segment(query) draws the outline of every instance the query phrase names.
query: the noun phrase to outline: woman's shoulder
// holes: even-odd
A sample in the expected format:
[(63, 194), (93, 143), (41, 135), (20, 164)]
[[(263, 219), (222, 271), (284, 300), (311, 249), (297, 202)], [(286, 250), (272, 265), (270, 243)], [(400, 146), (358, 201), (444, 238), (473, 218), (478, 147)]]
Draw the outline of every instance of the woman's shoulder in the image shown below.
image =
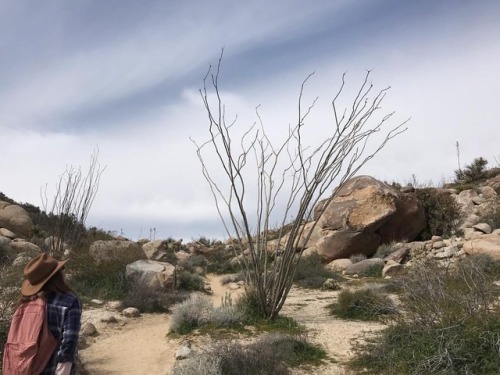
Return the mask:
[(80, 306), (81, 304), (79, 297), (74, 293), (73, 292), (70, 292), (66, 293), (49, 293), (46, 298), (47, 298), (47, 303), (51, 305), (55, 305), (68, 307), (74, 305)]

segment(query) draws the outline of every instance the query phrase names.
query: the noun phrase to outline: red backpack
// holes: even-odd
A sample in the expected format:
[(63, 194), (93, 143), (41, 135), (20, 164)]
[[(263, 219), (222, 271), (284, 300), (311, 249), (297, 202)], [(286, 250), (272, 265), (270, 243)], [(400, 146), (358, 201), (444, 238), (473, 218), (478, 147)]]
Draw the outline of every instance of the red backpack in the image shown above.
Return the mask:
[(59, 344), (58, 341), (49, 330), (46, 315), (46, 302), (44, 298), (36, 298), (36, 299), (24, 302), (17, 308), (12, 318), (7, 340), (4, 347), (3, 360), (3, 375), (36, 375), (42, 372)]

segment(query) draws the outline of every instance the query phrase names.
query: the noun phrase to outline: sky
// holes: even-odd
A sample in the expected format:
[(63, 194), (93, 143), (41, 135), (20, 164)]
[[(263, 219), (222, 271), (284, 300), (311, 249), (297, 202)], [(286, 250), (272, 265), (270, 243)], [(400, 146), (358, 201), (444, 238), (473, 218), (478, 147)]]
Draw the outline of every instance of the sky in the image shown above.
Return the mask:
[[(208, 118), (199, 91), (210, 65), (215, 66), (224, 48), (219, 83), (228, 116), (238, 116), (236, 129), (245, 129), (256, 121), (256, 106), (270, 134), (281, 135), (296, 121), (299, 90), (307, 75), (314, 73), (305, 86), (304, 104), (318, 98), (309, 119), (310, 134), (321, 136), (332, 125), (331, 101), (340, 86), (342, 74), (346, 73), (345, 106), (363, 80), (367, 70), (376, 90), (391, 87), (382, 105), (384, 113), (396, 112), (391, 119), (393, 127), (409, 118), (408, 130), (394, 139), (359, 171), (383, 181), (405, 183), (412, 181), (437, 185), (453, 180), (454, 170), (482, 155), (493, 167), (500, 156), (500, 111), (498, 90), (500, 86), (500, 2), (493, 0), (329, 0), (301, 1), (167, 0), (47, 1), (0, 0), (0, 192), (15, 200), (41, 206), (40, 189), (47, 185), (49, 197), (66, 168), (73, 166), (87, 168), (92, 154), (98, 150), (98, 161), (104, 170), (87, 224), (134, 239), (151, 237), (153, 227), (155, 238), (221, 238), (226, 236), (191, 139), (202, 142), (208, 138)], [(218, 163), (207, 155), (206, 163), (217, 174)]]

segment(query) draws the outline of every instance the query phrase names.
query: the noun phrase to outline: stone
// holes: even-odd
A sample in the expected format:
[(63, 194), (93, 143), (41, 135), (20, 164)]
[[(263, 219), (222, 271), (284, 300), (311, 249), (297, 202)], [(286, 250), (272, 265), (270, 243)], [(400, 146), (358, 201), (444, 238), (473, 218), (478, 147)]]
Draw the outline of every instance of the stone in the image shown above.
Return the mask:
[(490, 186), (480, 186), (478, 189), (483, 197), (487, 199), (489, 199), (496, 198), (498, 195), (496, 191)]
[(126, 266), (126, 278), (131, 281), (137, 284), (141, 284), (145, 287), (165, 291), (174, 289), (175, 271), (175, 267), (169, 263), (150, 260), (138, 260)]
[(410, 254), (410, 250), (411, 250), (409, 246), (404, 246), (385, 257), (384, 260), (386, 262), (393, 261), (396, 263), (402, 264), (403, 263), (409, 258)]
[(27, 241), (12, 241), (10, 244), (12, 250), (15, 254), (24, 253), (28, 255), (33, 258), (42, 253), (42, 251), (39, 246)]
[(92, 299), (91, 302), (93, 305), (100, 306), (104, 305), (104, 301), (97, 299)]
[(353, 255), (360, 254), (367, 256), (373, 255), (376, 251), (381, 242), (380, 236), (378, 234), (369, 232), (367, 233), (346, 231), (348, 230), (340, 231), (327, 232), (327, 234), (320, 238), (316, 244), (317, 252), (322, 258), (323, 263), (328, 263), (336, 259), (344, 258), (348, 258)]
[(12, 204), (2, 205), (3, 206), (0, 210), (0, 226), (9, 230), (15, 233), (20, 236), (29, 237), (31, 234), (33, 227), (33, 222), (29, 214), (25, 209), (20, 206)]
[(475, 230), (476, 229), (470, 228), (466, 228), (463, 230), (464, 234), (464, 238), (465, 240), (469, 240), (476, 239), (482, 236), (483, 233)]
[(464, 243), (463, 249), (467, 254), (471, 255), (480, 254), (484, 254), (488, 255), (497, 260), (500, 260), (500, 235), (496, 234), (485, 234), (479, 238), (470, 240)]
[(372, 258), (370, 259), (366, 259), (359, 262), (353, 264), (344, 270), (344, 274), (348, 275), (352, 275), (356, 274), (360, 276), (369, 275), (374, 267), (380, 267), (380, 271), (384, 267), (385, 263), (382, 259), (378, 258)]
[(99, 240), (92, 243), (89, 250), (89, 254), (98, 262), (104, 261), (108, 261), (116, 259), (125, 259), (131, 261), (131, 262), (136, 260), (145, 259), (146, 255), (138, 243), (132, 241), (110, 240)]
[(176, 349), (175, 354), (175, 359), (177, 360), (181, 360), (186, 359), (190, 357), (192, 353), (191, 343), (189, 341), (185, 341), (179, 348)]
[(13, 239), (17, 237), (17, 235), (13, 232), (6, 228), (0, 228), (0, 236), (1, 236), (5, 237), (9, 239)]
[(122, 311), (122, 315), (126, 317), (133, 318), (135, 318), (140, 317), (141, 313), (140, 312), (137, 308), (133, 307), (128, 307)]
[(492, 231), (492, 229), (490, 225), (486, 223), (479, 223), (475, 225), (472, 227), (476, 230), (486, 234), (490, 234)]
[(116, 317), (112, 314), (105, 314), (101, 316), (100, 321), (104, 323), (117, 323), (118, 321)]
[(343, 271), (351, 265), (354, 263), (349, 259), (347, 258), (340, 258), (342, 259), (337, 259), (325, 265), (326, 269), (339, 272)]
[(445, 242), (441, 240), (442, 241), (437, 241), (432, 243), (432, 248), (435, 249), (440, 249), (446, 246), (446, 243)]
[(484, 184), (485, 185), (490, 187), (494, 189), (497, 194), (500, 194), (500, 175), (497, 176), (487, 180)]
[(106, 304), (106, 305), (109, 309), (117, 311), (121, 311), (123, 308), (123, 302), (121, 301), (108, 301)]
[(142, 244), (142, 248), (148, 260), (149, 259), (159, 261), (165, 260), (167, 256), (168, 245), (167, 241), (161, 240), (155, 240)]
[(96, 335), (98, 333), (96, 328), (95, 325), (90, 322), (85, 322), (87, 323), (82, 324), (80, 331), (80, 335), (84, 336), (82, 337), (87, 337)]
[(382, 270), (382, 276), (385, 277), (389, 276), (390, 277), (398, 276), (404, 274), (406, 271), (405, 267), (401, 264), (394, 262), (388, 262), (390, 263), (386, 264)]

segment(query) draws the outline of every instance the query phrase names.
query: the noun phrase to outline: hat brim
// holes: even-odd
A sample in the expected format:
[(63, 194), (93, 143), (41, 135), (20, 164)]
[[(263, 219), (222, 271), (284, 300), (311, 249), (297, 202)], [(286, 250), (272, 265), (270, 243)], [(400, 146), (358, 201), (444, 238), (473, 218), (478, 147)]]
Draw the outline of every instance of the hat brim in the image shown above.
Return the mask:
[(52, 273), (48, 275), (45, 279), (34, 285), (29, 282), (29, 280), (25, 279), (21, 287), (21, 293), (22, 295), (27, 297), (32, 296), (40, 291), (50, 278), (56, 274), (56, 273), (62, 269), (68, 260), (63, 260), (65, 261), (58, 261), (58, 263), (56, 267)]

